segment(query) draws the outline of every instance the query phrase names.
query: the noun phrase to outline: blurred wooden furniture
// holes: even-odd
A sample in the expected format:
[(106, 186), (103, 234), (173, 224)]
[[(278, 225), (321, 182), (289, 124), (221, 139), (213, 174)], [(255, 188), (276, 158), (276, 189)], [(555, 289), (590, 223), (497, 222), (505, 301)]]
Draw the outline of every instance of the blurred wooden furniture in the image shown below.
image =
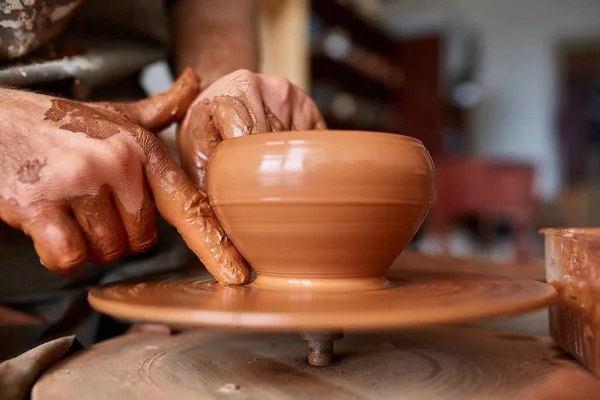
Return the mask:
[(309, 26), (308, 22), (310, 9), (309, 0), (262, 0), (260, 13), (261, 45), (261, 72), (267, 74), (284, 75), (293, 83), (307, 91), (309, 86)]
[(453, 157), (444, 159), (436, 160), (436, 201), (430, 212), (427, 222), (429, 228), (440, 240), (446, 251), (447, 236), (450, 223), (458, 217), (475, 216), (484, 221), (496, 220), (503, 217), (510, 226), (517, 259), (523, 260), (528, 258), (529, 235), (534, 227), (535, 217), (535, 199), (533, 191), (534, 170), (532, 165), (464, 157)]
[(410, 37), (399, 41), (396, 57), (397, 61), (402, 67), (406, 77), (406, 81), (402, 91), (394, 100), (394, 110), (391, 123), (404, 134), (416, 137), (423, 142), (435, 161), (448, 153), (444, 139), (444, 129), (449, 124), (450, 110), (444, 98), (443, 78), (440, 72), (443, 61), (442, 57), (445, 45), (441, 38), (434, 35), (426, 36)]

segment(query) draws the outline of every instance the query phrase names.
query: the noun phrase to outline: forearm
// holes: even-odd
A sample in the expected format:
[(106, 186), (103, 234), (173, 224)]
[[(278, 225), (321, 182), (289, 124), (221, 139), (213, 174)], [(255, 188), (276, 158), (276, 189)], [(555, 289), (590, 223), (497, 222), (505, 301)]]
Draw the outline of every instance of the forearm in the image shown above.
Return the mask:
[(173, 7), (172, 16), (174, 56), (173, 61), (174, 72), (178, 74), (187, 67), (191, 67), (201, 79), (202, 88), (206, 87), (223, 76), (238, 69), (247, 69), (257, 72), (259, 59), (257, 23), (258, 15), (257, 0), (180, 0)]

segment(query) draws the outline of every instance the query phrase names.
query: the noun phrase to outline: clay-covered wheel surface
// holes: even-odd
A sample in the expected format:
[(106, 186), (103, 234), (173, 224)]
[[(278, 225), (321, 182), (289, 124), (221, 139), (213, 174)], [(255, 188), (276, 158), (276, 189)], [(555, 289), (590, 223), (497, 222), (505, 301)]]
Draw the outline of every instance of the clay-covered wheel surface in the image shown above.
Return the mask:
[(122, 319), (162, 323), (177, 326), (212, 326), (254, 328), (264, 330), (289, 331), (334, 329), (351, 330), (364, 330), (402, 328), (433, 324), (459, 322), (510, 315), (542, 308), (556, 300), (556, 289), (543, 282), (499, 277), (406, 271), (392, 269), (387, 276), (392, 284), (385, 289), (362, 291), (333, 292), (265, 289), (251, 286), (223, 286), (207, 274), (165, 276), (118, 282), (94, 288), (89, 293), (88, 300), (97, 311)]

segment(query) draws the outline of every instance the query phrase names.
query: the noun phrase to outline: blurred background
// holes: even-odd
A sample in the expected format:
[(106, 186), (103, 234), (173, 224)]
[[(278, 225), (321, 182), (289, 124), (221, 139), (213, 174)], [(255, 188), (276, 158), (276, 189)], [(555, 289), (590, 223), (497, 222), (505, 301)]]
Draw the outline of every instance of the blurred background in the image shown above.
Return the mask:
[[(431, 153), (437, 168), (437, 201), (412, 246), (421, 250), (502, 260), (542, 258), (544, 245), (538, 229), (551, 226), (600, 226), (600, 190), (600, 0), (266, 0), (262, 2), (263, 72), (286, 75), (292, 82), (307, 90), (318, 104), (331, 129), (371, 130), (405, 134), (422, 140)], [(164, 63), (151, 65), (143, 74), (143, 83), (150, 93), (166, 89), (172, 80)]]

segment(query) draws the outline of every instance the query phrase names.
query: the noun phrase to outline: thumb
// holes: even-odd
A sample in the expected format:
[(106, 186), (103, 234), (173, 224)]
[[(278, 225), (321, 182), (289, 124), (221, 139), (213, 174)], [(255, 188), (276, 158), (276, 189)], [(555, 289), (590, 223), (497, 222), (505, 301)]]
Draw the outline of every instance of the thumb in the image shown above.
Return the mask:
[(180, 125), (177, 137), (182, 168), (198, 187), (202, 191), (206, 192), (206, 184), (205, 180), (206, 172), (210, 158), (216, 147), (222, 139), (215, 128), (211, 113), (211, 106), (209, 100), (206, 99), (195, 103), (190, 107), (185, 118)]
[(187, 110), (199, 93), (200, 84), (200, 80), (189, 67), (187, 68), (174, 83), (168, 91), (154, 95), (146, 99), (130, 103), (95, 103), (96, 107), (109, 108), (118, 111), (126, 116), (142, 127), (151, 132), (156, 133), (166, 128), (173, 123), (181, 120), (185, 115)]
[[(246, 103), (237, 97), (229, 96), (217, 96), (212, 101), (211, 108), (212, 122), (223, 140), (264, 132), (269, 132), (265, 110), (262, 102), (254, 98), (246, 99)], [(253, 99), (256, 104), (252, 104)]]

